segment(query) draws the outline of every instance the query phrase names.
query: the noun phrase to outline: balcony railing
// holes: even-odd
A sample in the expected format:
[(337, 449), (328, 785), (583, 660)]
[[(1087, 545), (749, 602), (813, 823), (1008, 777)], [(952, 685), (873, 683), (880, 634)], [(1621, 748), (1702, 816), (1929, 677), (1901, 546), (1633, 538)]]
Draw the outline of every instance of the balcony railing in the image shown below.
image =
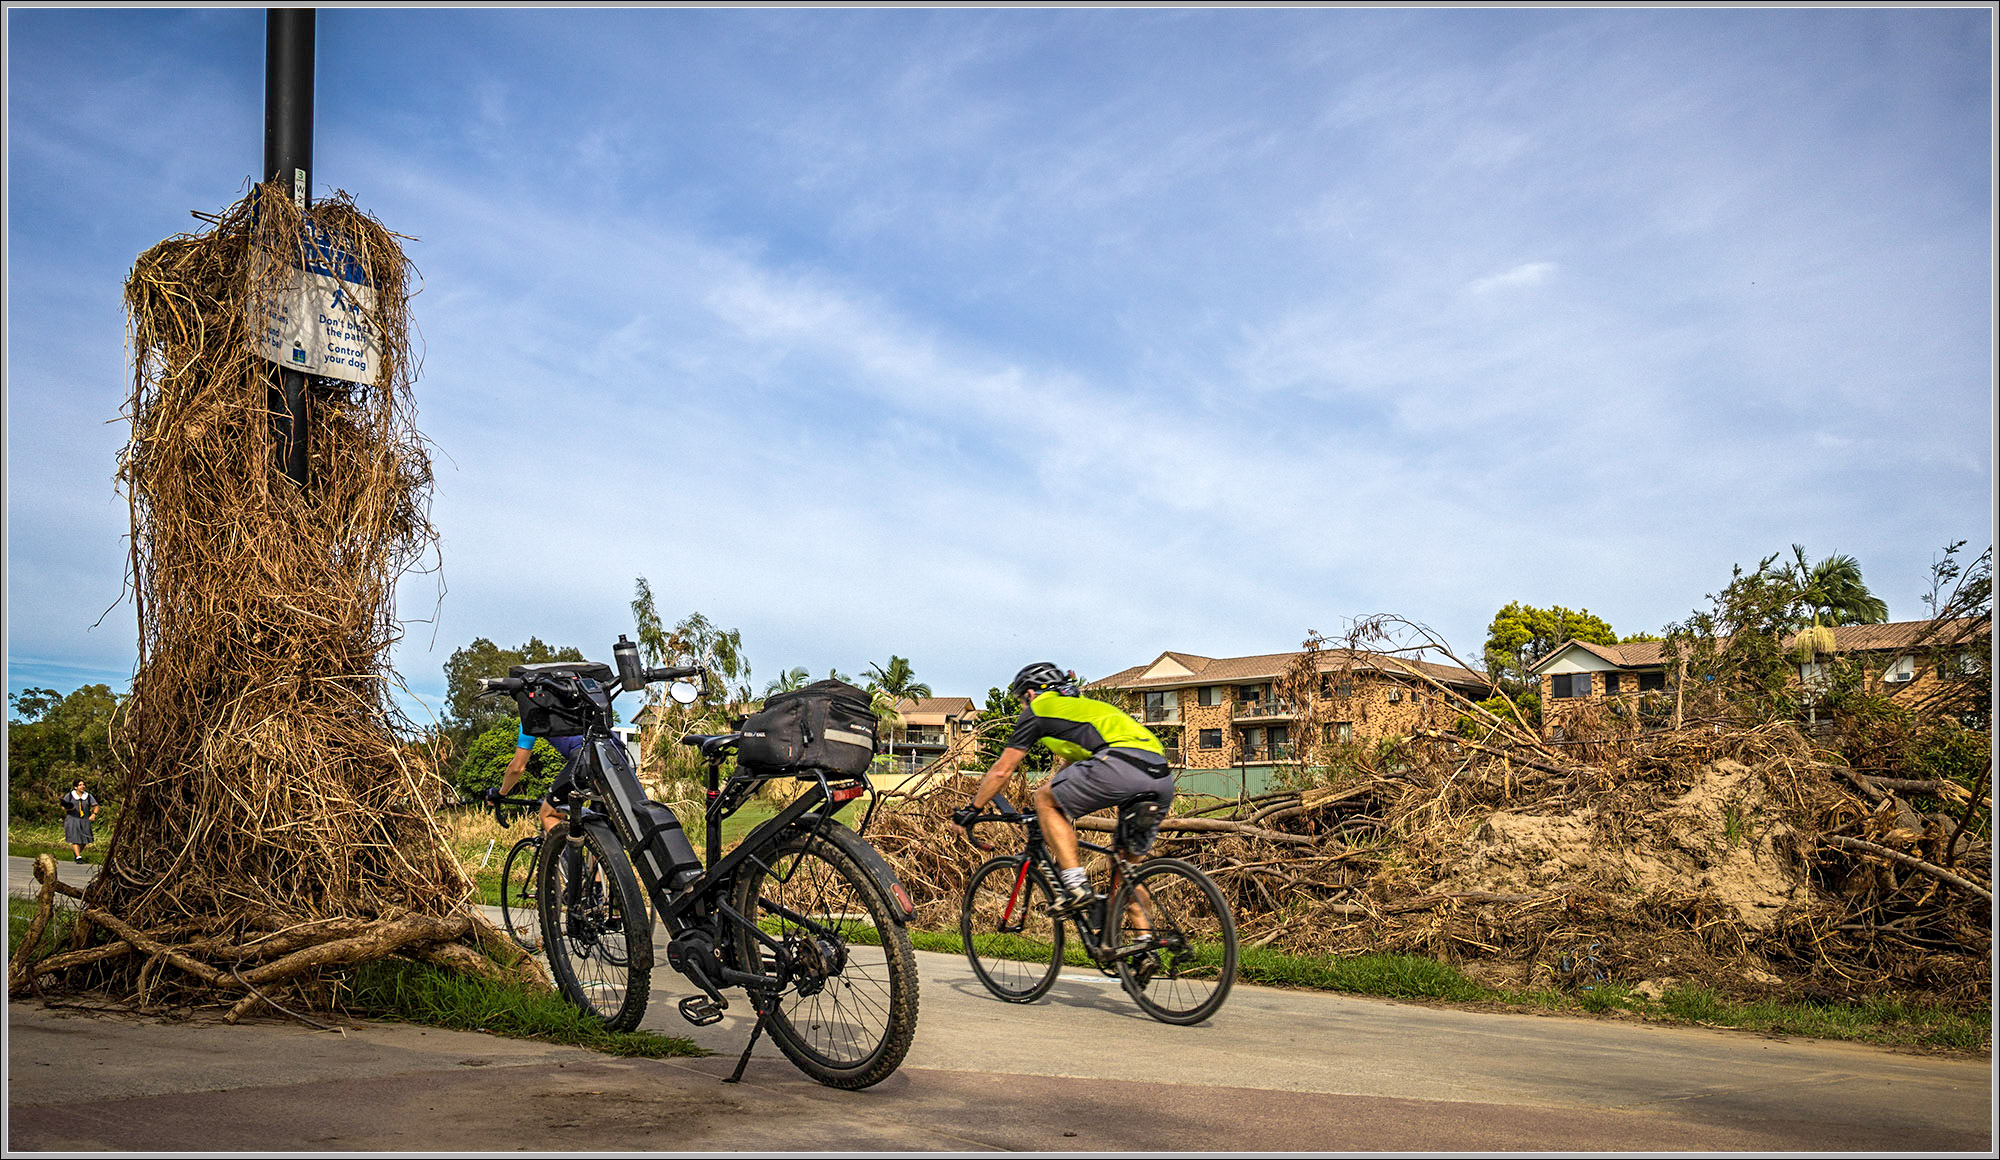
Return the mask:
[(1268, 699), (1259, 701), (1237, 701), (1232, 704), (1232, 719), (1261, 718), (1287, 718), (1296, 716), (1296, 709), (1292, 702), (1282, 699)]
[(1273, 761), (1289, 761), (1294, 759), (1294, 748), (1288, 741), (1262, 746), (1240, 746), (1234, 761), (1239, 764)]

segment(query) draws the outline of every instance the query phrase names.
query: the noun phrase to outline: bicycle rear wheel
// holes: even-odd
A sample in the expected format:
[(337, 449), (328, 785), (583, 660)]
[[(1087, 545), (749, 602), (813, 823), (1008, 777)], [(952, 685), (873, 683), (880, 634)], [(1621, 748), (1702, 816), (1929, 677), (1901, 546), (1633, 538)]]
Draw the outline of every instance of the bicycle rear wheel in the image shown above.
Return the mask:
[(536, 907), (538, 866), (536, 856), (543, 842), (540, 835), (521, 838), (511, 849), (503, 863), (500, 897), (503, 930), (522, 948), (531, 952), (539, 950), (541, 945), (539, 915)]
[(1141, 863), (1128, 874), (1111, 901), (1107, 916), (1107, 943), (1116, 949), (1120, 982), (1144, 1011), (1162, 1022), (1181, 1025), (1197, 1023), (1211, 1016), (1226, 999), (1236, 972), (1238, 945), (1232, 914), (1218, 887), (1199, 869), (1178, 859), (1160, 858)]
[(738, 969), (767, 977), (777, 994), (766, 1021), (775, 1043), (803, 1072), (827, 1086), (858, 1090), (882, 1081), (900, 1064), (914, 1037), (918, 998), (918, 974), (907, 930), (893, 916), (890, 899), (860, 864), (865, 841), (837, 824), (818, 834), (792, 831), (759, 858), (750, 859), (737, 883), (733, 905), (778, 945), (769, 947), (739, 929), (732, 938)]
[(1049, 914), (1054, 894), (1041, 872), (1023, 857), (997, 857), (976, 868), (967, 888), (960, 917), (960, 931), (965, 952), (976, 977), (994, 995), (1009, 1002), (1026, 1003), (1042, 997), (1055, 983), (1063, 962), (1064, 923)]
[(564, 821), (546, 834), (540, 866), (538, 899), (544, 948), (559, 990), (569, 1001), (613, 1030), (629, 1030), (638, 1024), (648, 1003), (652, 960), (651, 921), (643, 895), (621, 846), (601, 823), (585, 823), (580, 844), (569, 843), (570, 823)]

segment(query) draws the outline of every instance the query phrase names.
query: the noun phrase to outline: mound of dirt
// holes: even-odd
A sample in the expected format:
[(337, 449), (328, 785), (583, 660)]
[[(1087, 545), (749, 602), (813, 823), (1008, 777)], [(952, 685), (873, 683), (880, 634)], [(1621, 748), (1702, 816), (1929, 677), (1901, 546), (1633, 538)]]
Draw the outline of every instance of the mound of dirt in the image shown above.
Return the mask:
[(1790, 822), (1757, 769), (1726, 758), (1699, 768), (1688, 791), (1636, 811), (1618, 795), (1609, 795), (1573, 810), (1551, 814), (1508, 808), (1492, 812), (1468, 835), (1461, 859), (1449, 868), (1440, 888), (1454, 892), (1535, 893), (1586, 888), (1613, 894), (1699, 894), (1729, 908), (1748, 929), (1766, 934), (1777, 926), (1781, 912), (1809, 901), (1811, 893), (1801, 830)]

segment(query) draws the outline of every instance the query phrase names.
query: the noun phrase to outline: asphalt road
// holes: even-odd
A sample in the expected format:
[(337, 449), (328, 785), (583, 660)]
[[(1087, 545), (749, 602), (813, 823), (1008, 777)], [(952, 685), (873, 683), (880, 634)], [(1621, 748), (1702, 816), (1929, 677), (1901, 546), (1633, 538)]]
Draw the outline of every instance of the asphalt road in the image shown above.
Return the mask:
[(1472, 1012), (1242, 985), (1208, 1025), (1177, 1029), (1146, 1018), (1110, 979), (1072, 971), (1039, 1003), (1019, 1007), (987, 997), (960, 957), (920, 953), (922, 1003), (917, 1041), (900, 1071), (866, 1093), (837, 1092), (810, 1082), (762, 1040), (742, 1085), (723, 1085), (750, 1031), (739, 1013), (708, 1029), (688, 1028), (672, 1007), (685, 988), (662, 968), (644, 1027), (695, 1039), (719, 1054), (702, 1059), (624, 1060), (495, 1037), (376, 1024), (338, 1036), (289, 1024), (169, 1024), (34, 1003), (9, 1004), (9, 1150), (834, 1151), (1741, 1151), (1989, 1153), (1994, 1145), (1991, 1061), (1932, 1057), (1868, 1047), (1586, 1018)]

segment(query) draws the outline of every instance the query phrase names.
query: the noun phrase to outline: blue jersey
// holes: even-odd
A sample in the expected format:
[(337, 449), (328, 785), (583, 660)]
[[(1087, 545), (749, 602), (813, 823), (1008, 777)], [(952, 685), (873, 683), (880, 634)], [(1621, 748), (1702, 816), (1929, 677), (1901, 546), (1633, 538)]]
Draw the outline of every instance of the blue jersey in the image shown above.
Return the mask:
[[(546, 738), (566, 760), (573, 757), (583, 744), (585, 739), (581, 736), (566, 736)], [(517, 749), (532, 749), (537, 739), (521, 731), (517, 737)]]

